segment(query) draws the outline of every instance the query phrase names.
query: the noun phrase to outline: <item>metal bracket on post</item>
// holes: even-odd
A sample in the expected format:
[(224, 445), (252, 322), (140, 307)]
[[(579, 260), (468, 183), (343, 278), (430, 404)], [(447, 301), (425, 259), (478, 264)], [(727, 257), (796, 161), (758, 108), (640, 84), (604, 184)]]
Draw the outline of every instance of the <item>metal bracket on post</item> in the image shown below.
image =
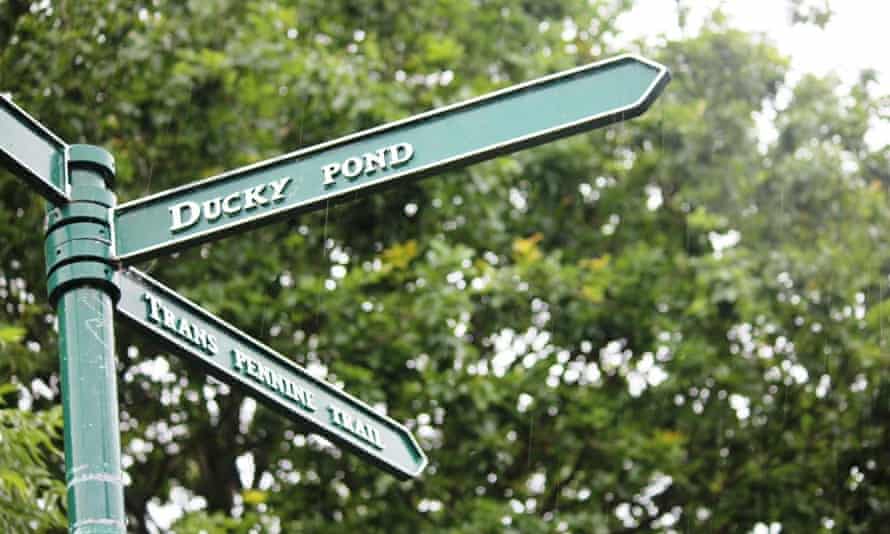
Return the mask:
[(113, 156), (105, 150), (91, 145), (73, 145), (68, 148), (70, 202), (48, 211), (45, 246), (48, 294), (58, 314), (65, 439), (66, 474), (70, 533), (79, 534), (122, 534), (126, 532), (121, 465), (117, 388), (115, 368), (113, 313), (121, 292), (114, 282), (111, 211), (117, 201), (111, 187), (115, 171)]
[[(108, 291), (116, 302), (121, 294), (114, 283), (111, 245), (112, 241), (110, 215), (117, 200), (109, 188), (112, 184), (115, 170), (113, 157), (106, 150), (90, 145), (72, 145), (69, 150), (69, 172), (72, 176), (71, 202), (60, 207), (52, 208), (48, 213), (45, 246), (49, 300), (55, 306), (61, 293), (70, 286), (91, 285)], [(89, 175), (85, 184), (77, 184), (83, 177), (73, 178), (74, 173)]]

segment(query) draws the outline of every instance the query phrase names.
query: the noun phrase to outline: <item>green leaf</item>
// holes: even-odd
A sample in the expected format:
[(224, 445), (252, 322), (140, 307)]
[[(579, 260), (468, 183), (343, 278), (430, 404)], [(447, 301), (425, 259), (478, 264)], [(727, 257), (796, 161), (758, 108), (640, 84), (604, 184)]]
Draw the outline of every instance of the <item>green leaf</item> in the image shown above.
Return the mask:
[(24, 339), (26, 333), (26, 329), (20, 326), (2, 325), (0, 328), (0, 343), (17, 343)]

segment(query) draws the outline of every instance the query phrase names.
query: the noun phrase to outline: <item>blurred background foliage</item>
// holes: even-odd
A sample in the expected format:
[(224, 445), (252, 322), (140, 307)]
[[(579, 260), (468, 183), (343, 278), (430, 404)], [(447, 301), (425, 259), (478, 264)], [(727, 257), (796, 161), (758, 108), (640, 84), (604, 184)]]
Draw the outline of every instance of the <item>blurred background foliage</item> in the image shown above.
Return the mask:
[[(420, 480), (399, 483), (167, 355), (152, 340), (120, 327), (117, 332), (127, 508), (132, 532), (445, 532), (747, 532), (780, 523), (784, 532), (879, 532), (890, 518), (890, 384), (887, 378), (890, 250), (882, 232), (889, 224), (890, 148), (870, 146), (862, 140), (871, 121), (888, 120), (888, 98), (874, 93), (874, 72), (850, 89), (835, 78), (806, 76), (792, 83), (781, 47), (762, 35), (733, 30), (718, 10), (694, 36), (638, 50), (670, 67), (675, 78), (653, 108), (642, 118), (340, 205), (140, 266), (167, 284), (405, 424), (418, 436), (432, 463)], [(104, 145), (118, 158), (117, 196), (124, 201), (529, 79), (614, 55), (615, 18), (633, 5), (632, 0), (455, 0), (413, 3), (389, 0), (0, 1), (0, 89), (67, 141)], [(0, 530), (64, 532), (58, 365), (54, 314), (46, 301), (41, 236), (44, 206), (21, 182), (3, 171), (0, 184), (0, 377)], [(790, 13), (799, 24), (825, 25), (830, 9), (790, 0)], [(757, 120), (772, 117), (776, 135), (763, 136)]]

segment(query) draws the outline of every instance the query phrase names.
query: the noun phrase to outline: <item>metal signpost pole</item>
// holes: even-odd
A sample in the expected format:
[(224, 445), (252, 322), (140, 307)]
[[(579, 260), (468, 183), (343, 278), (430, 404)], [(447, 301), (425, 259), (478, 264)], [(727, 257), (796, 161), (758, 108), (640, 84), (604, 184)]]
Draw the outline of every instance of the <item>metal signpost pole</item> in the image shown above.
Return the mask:
[(113, 157), (101, 148), (87, 145), (72, 145), (68, 153), (71, 202), (51, 209), (47, 219), (46, 254), (49, 296), (58, 313), (68, 512), (70, 532), (78, 534), (121, 534), (127, 532), (121, 469), (117, 389), (115, 368), (113, 315), (119, 292), (113, 282), (114, 273), (109, 261), (111, 254), (111, 228), (108, 217), (116, 199), (109, 186), (114, 174)]

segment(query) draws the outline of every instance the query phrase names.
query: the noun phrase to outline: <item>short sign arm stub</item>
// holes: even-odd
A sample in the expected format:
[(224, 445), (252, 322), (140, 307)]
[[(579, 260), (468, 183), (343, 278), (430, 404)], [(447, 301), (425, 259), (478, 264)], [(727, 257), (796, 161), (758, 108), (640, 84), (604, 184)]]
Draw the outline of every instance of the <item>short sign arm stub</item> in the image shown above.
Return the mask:
[(69, 183), (67, 168), (68, 145), (44, 126), (5, 96), (0, 95), (0, 163), (27, 183), (54, 205), (63, 205), (70, 200), (68, 191)]

